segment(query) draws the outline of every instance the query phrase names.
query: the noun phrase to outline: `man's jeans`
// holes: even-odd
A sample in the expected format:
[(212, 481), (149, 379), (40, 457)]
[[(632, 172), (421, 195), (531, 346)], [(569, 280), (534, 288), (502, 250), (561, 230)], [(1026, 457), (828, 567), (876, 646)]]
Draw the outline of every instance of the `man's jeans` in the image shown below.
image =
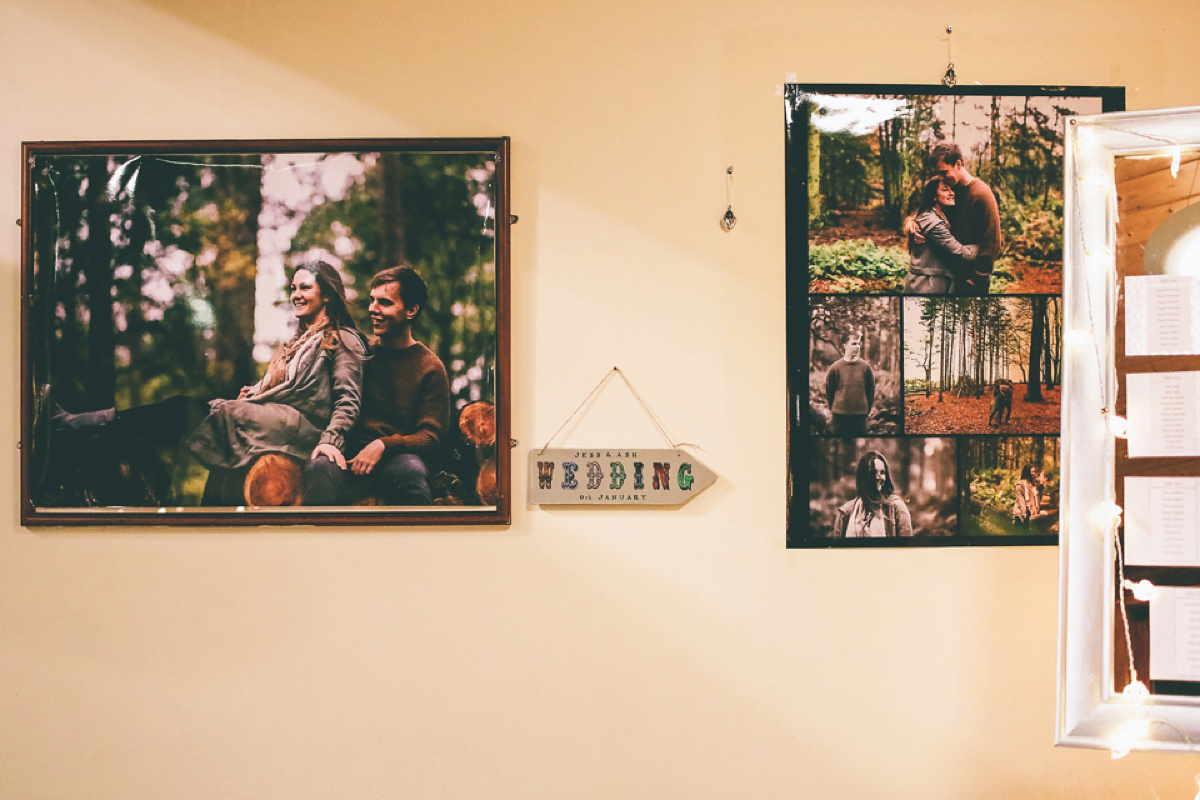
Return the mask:
[(371, 472), (365, 475), (356, 475), (348, 469), (341, 469), (330, 459), (322, 455), (310, 460), (305, 469), (304, 505), (350, 505), (365, 496), (375, 496), (386, 505), (406, 506), (431, 504), (428, 469), (421, 457), (408, 453), (398, 453), (392, 456), (385, 453)]

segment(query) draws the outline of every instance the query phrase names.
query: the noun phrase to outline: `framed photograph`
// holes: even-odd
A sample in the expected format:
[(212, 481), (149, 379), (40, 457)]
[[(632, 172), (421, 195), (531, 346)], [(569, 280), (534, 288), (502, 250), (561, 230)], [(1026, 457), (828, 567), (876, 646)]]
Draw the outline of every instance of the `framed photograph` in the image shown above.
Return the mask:
[(237, 141), (33, 142), (23, 144), (22, 269), (21, 512), (24, 525), (504, 525), (510, 522), (509, 291), (509, 140), (483, 138)]
[(1200, 108), (1083, 116), (1071, 124), (1067, 141), (1066, 206), (1070, 221), (1066, 243), (1063, 511), (1065, 521), (1060, 552), (1060, 602), (1057, 743), (1111, 749), (1115, 757), (1134, 749), (1194, 752), (1200, 733), (1200, 439), (1195, 424), (1200, 368), (1200, 278), (1196, 266), (1196, 244), (1200, 237)]
[[(1050, 544), (1057, 543), (1063, 348), (1064, 136), (1071, 118), (1124, 108), (1124, 90), (1118, 87), (924, 86), (793, 84), (786, 87), (787, 318), (789, 395), (788, 547), (816, 547)], [(836, 524), (841, 509), (856, 509), (857, 523)], [(908, 523), (879, 524), (904, 508)]]

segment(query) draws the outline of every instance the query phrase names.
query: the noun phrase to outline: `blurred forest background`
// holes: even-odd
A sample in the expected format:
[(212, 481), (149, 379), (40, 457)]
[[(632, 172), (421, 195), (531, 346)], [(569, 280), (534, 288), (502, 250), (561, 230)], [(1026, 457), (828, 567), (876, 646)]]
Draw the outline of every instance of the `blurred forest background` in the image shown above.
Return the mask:
[(812, 433), (825, 433), (832, 417), (826, 396), (826, 378), (829, 368), (844, 355), (843, 341), (851, 333), (863, 336), (861, 357), (872, 367), (875, 383), (874, 403), (867, 421), (867, 432), (871, 434), (894, 434), (900, 432), (903, 414), (901, 384), (901, 362), (903, 355), (900, 332), (900, 297), (860, 297), (831, 296), (812, 299), (810, 307), (809, 389), (809, 426)]
[(810, 472), (810, 535), (813, 539), (832, 535), (838, 507), (856, 497), (856, 471), (859, 460), (871, 450), (881, 452), (888, 464), (897, 493), (905, 502), (912, 519), (914, 536), (951, 536), (957, 533), (958, 514), (956, 441), (951, 438), (930, 438), (909, 437), (872, 439), (825, 439), (812, 441)]
[(961, 147), (968, 172), (989, 184), (998, 196), (1004, 245), (992, 282), (991, 292), (1060, 293), (1063, 219), (1063, 138), (1066, 117), (1102, 111), (1100, 98), (936, 95), (887, 96), (810, 94), (802, 96), (794, 113), (809, 121), (807, 142), (809, 261), (810, 291), (821, 293), (899, 291), (910, 260), (901, 228), (915, 190), (933, 174), (925, 171), (925, 158), (939, 140), (953, 141)]
[(413, 266), (430, 286), (430, 301), (414, 325), (414, 336), (439, 355), (448, 370), (454, 407), (493, 396), (496, 343), (495, 166), (492, 153), (377, 152), (237, 155), (39, 156), (33, 167), (34, 294), (30, 325), (33, 390), (51, 383), (55, 401), (70, 411), (149, 404), (179, 393), (203, 398), (236, 396), (239, 389), (260, 379), (273, 352), (295, 329), (286, 290), (292, 267), (319, 258), (333, 264), (343, 277), (360, 331), (371, 334), (366, 309), (372, 275), (398, 263)]
[[(966, 439), (959, 443), (965, 450), (964, 457), (963, 535), (1011, 535), (1052, 534), (1058, 532), (1060, 438), (1056, 436), (996, 437)], [(1040, 508), (1041, 515), (1026, 525), (1013, 520), (1013, 509), (1016, 496), (1015, 484), (1028, 464), (1043, 474), (1044, 483), (1039, 486)]]
[[(960, 433), (1007, 430), (1046, 433), (1059, 431), (1062, 325), (1061, 298), (1049, 294), (1018, 298), (955, 298), (951, 297), (905, 298), (905, 431), (914, 433)], [(1013, 382), (1011, 414), (1002, 425), (993, 425), (990, 416), (995, 381), (1002, 379)]]

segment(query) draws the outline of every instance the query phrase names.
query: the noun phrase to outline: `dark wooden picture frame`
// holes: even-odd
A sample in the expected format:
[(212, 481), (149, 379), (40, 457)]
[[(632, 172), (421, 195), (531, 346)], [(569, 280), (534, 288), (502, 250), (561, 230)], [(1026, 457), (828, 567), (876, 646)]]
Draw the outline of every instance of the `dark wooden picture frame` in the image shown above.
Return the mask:
[[(1061, 368), (1061, 347), (1049, 353), (1042, 340), (1062, 324), (1063, 138), (1068, 117), (1123, 109), (1123, 87), (966, 86), (789, 84), (785, 94), (785, 150), (788, 378), (788, 548), (1055, 544), (1058, 539), (1058, 475), (1061, 459), (1058, 391), (1033, 393), (1028, 403), (1019, 377), (1026, 368), (998, 348), (964, 369), (973, 342), (932, 337), (949, 325), (972, 326), (974, 341), (986, 343), (993, 327), (1024, 336), (1028, 358), (1050, 359), (1057, 383)], [(935, 181), (926, 159), (939, 140), (959, 144), (970, 181), (992, 188), (1002, 243), (984, 296), (971, 296), (970, 284), (908, 281), (922, 269), (906, 225)], [(837, 415), (831, 403), (844, 381), (871, 388)], [(1007, 507), (1032, 484), (1040, 496), (1034, 512), (1020, 519)], [(913, 367), (921, 341), (930, 352), (925, 367)], [(841, 364), (866, 360), (870, 377)], [(840, 346), (855, 337), (859, 353), (841, 355)], [(996, 395), (1008, 395), (1007, 408), (995, 409)], [(876, 491), (863, 470), (879, 472)], [(961, 244), (969, 244), (970, 225), (963, 225)], [(857, 514), (858, 528), (847, 526), (846, 514)], [(935, 406), (939, 395), (955, 401)]]
[[(401, 139), (28, 142), (23, 145), (22, 220), (21, 516), (23, 525), (364, 526), (507, 525), (511, 521), (510, 408), (510, 162), (508, 137), (449, 139)], [(344, 451), (350, 477), (320, 505), (304, 505), (307, 455), (317, 442)], [(399, 323), (368, 314), (376, 291), (401, 314)], [(375, 438), (381, 458), (364, 469), (352, 454)], [(304, 278), (317, 301), (289, 306), (287, 296)], [(377, 282), (372, 277), (391, 266), (412, 268)], [(381, 466), (401, 463), (385, 483)], [(220, 455), (196, 442), (207, 436)]]

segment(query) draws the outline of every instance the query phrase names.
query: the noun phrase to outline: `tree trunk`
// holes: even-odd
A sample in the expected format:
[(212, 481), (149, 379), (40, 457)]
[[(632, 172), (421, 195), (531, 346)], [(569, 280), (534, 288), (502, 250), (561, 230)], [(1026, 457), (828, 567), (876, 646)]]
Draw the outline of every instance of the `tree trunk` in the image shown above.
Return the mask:
[(1041, 364), (1047, 300), (1046, 296), (1040, 295), (1032, 297), (1033, 311), (1033, 319), (1031, 329), (1029, 352), (1029, 370), (1025, 402), (1044, 402), (1041, 387)]
[(215, 322), (213, 344), (215, 377), (220, 383), (236, 387), (252, 384), (257, 378), (253, 356), (256, 288), (258, 219), (262, 204), (260, 171), (253, 169), (225, 169), (214, 183), (219, 216), (216, 225), (215, 242), (218, 255), (207, 271)]
[(83, 244), (85, 284), (88, 302), (86, 401), (90, 409), (114, 406), (116, 381), (115, 346), (116, 342), (112, 292), (113, 276), (111, 228), (111, 205), (102, 198), (109, 177), (107, 160), (97, 158), (89, 161), (87, 194), (86, 201), (88, 238)]
[(402, 187), (404, 179), (404, 168), (399, 154), (387, 154), (382, 157), (380, 168), (382, 179), (382, 249), (383, 263), (379, 265), (379, 269), (407, 264), (407, 216), (404, 205)]
[(823, 211), (821, 201), (820, 184), (821, 174), (820, 165), (821, 161), (820, 132), (811, 121), (811, 115), (814, 109), (811, 102), (803, 102), (800, 112), (804, 120), (807, 132), (808, 157), (807, 188), (808, 216), (810, 220), (820, 217)]

